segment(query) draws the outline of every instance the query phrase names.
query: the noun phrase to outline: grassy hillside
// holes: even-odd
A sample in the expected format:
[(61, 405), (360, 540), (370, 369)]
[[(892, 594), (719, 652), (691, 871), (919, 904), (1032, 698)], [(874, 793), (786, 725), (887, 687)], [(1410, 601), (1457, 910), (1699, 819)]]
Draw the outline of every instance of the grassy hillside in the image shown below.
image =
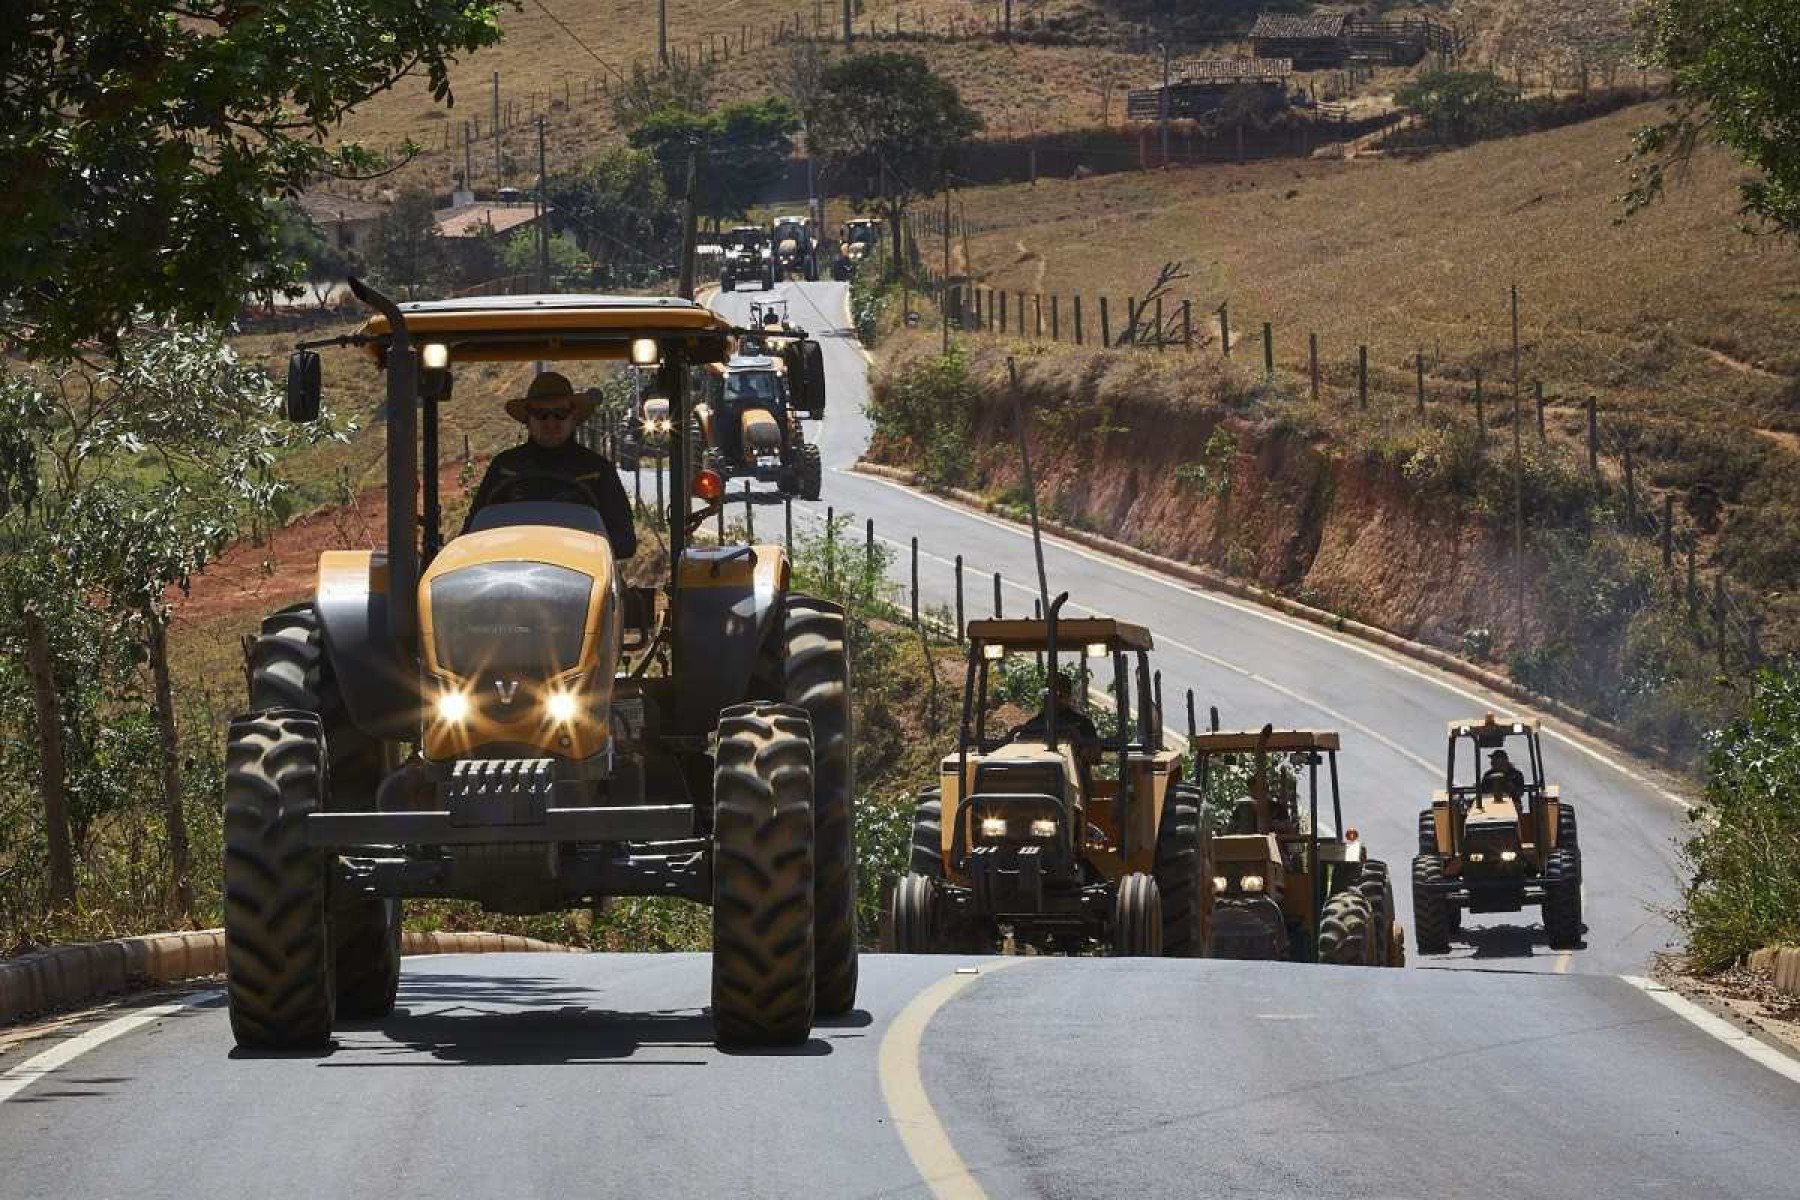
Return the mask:
[(1260, 335), (1261, 321), (1274, 323), (1279, 361), (1304, 366), (1308, 332), (1317, 332), (1327, 364), (1342, 370), (1367, 343), (1373, 364), (1408, 378), (1418, 349), (1439, 378), (1467, 380), (1479, 366), (1491, 381), (1510, 371), (1507, 287), (1521, 286), (1524, 375), (1543, 379), (1551, 395), (1572, 399), (1596, 393), (1606, 408), (1633, 415), (1674, 414), (1732, 419), (1775, 431), (1800, 431), (1800, 355), (1791, 338), (1797, 256), (1792, 246), (1744, 236), (1734, 219), (1736, 168), (1721, 155), (1705, 153), (1666, 201), (1629, 222), (1618, 223), (1630, 134), (1661, 110), (1644, 106), (1575, 127), (1418, 159), (1288, 162), (998, 188), (964, 194), (975, 276), (1003, 289), (1124, 297), (1147, 286), (1163, 261), (1181, 259), (1192, 274), (1178, 289), (1203, 313), (1229, 301), (1236, 330)]

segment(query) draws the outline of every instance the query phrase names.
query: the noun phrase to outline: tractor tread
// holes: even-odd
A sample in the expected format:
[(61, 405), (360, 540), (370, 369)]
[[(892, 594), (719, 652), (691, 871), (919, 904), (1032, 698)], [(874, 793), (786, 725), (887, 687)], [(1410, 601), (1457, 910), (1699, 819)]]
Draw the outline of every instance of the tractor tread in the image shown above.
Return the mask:
[(1154, 877), (1159, 888), (1162, 923), (1161, 953), (1170, 957), (1200, 957), (1205, 954), (1211, 871), (1204, 860), (1204, 843), (1201, 830), (1199, 793), (1178, 784), (1172, 791), (1163, 809), (1154, 857)]
[(1321, 912), (1317, 937), (1317, 961), (1323, 964), (1346, 965), (1378, 965), (1381, 960), (1376, 955), (1376, 933), (1373, 911), (1368, 897), (1357, 889), (1347, 889), (1330, 896)]
[(1449, 904), (1440, 892), (1433, 891), (1429, 886), (1442, 880), (1443, 874), (1443, 859), (1435, 854), (1421, 854), (1413, 860), (1413, 902), (1416, 950), (1421, 954), (1440, 954), (1448, 951), (1453, 927)]

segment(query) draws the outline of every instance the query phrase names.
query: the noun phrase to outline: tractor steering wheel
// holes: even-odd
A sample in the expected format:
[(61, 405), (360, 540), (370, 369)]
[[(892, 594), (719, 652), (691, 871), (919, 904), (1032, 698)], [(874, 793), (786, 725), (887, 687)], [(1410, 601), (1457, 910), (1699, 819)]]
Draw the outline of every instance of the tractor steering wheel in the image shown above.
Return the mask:
[(533, 471), (519, 474), (498, 484), (487, 501), (489, 505), (506, 502), (506, 498), (532, 484), (551, 484), (544, 495), (518, 497), (522, 500), (543, 500), (551, 502), (573, 502), (600, 510), (601, 504), (598, 495), (589, 487), (576, 479), (546, 471)]

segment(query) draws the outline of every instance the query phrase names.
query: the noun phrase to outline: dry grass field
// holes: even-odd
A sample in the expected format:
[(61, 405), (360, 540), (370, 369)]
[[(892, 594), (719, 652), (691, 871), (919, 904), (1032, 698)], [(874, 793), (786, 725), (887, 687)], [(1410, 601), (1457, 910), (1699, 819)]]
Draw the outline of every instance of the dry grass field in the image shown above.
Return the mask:
[(1575, 127), (1409, 160), (1306, 161), (1107, 177), (970, 191), (964, 195), (975, 275), (994, 288), (1063, 293), (1108, 294), (1122, 310), (1125, 296), (1146, 287), (1166, 260), (1182, 260), (1192, 276), (1179, 287), (1201, 313), (1229, 301), (1234, 331), (1259, 338), (1262, 321), (1274, 323), (1278, 359), (1289, 367), (1306, 363), (1308, 332), (1317, 332), (1328, 368), (1354, 362), (1358, 344), (1369, 345), (1372, 364), (1409, 384), (1414, 353), (1422, 349), (1435, 377), (1466, 380), (1479, 367), (1494, 381), (1510, 372), (1508, 287), (1521, 287), (1524, 375), (1543, 379), (1553, 397), (1598, 395), (1606, 409), (1750, 420), (1771, 430), (1800, 431), (1800, 352), (1793, 340), (1796, 252), (1790, 245), (1744, 235), (1734, 217), (1736, 168), (1721, 155), (1705, 154), (1662, 203), (1624, 224), (1618, 222), (1630, 133), (1660, 110), (1645, 106)]

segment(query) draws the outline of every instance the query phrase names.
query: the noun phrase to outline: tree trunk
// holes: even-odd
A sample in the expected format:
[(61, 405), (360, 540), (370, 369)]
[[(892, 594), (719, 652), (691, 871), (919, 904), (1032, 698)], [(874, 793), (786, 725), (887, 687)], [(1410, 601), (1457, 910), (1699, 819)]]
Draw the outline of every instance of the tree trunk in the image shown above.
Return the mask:
[(171, 889), (179, 914), (185, 917), (192, 912), (194, 905), (189, 844), (183, 809), (178, 733), (168, 664), (166, 615), (152, 603), (145, 612), (149, 633), (148, 655), (152, 674), (156, 715), (160, 741), (163, 800), (172, 874)]
[(39, 745), (40, 783), (49, 858), (50, 901), (54, 907), (73, 906), (75, 899), (75, 882), (59, 698), (57, 694), (49, 635), (40, 613), (27, 610), (23, 618), (26, 635), (27, 670), (31, 677)]

